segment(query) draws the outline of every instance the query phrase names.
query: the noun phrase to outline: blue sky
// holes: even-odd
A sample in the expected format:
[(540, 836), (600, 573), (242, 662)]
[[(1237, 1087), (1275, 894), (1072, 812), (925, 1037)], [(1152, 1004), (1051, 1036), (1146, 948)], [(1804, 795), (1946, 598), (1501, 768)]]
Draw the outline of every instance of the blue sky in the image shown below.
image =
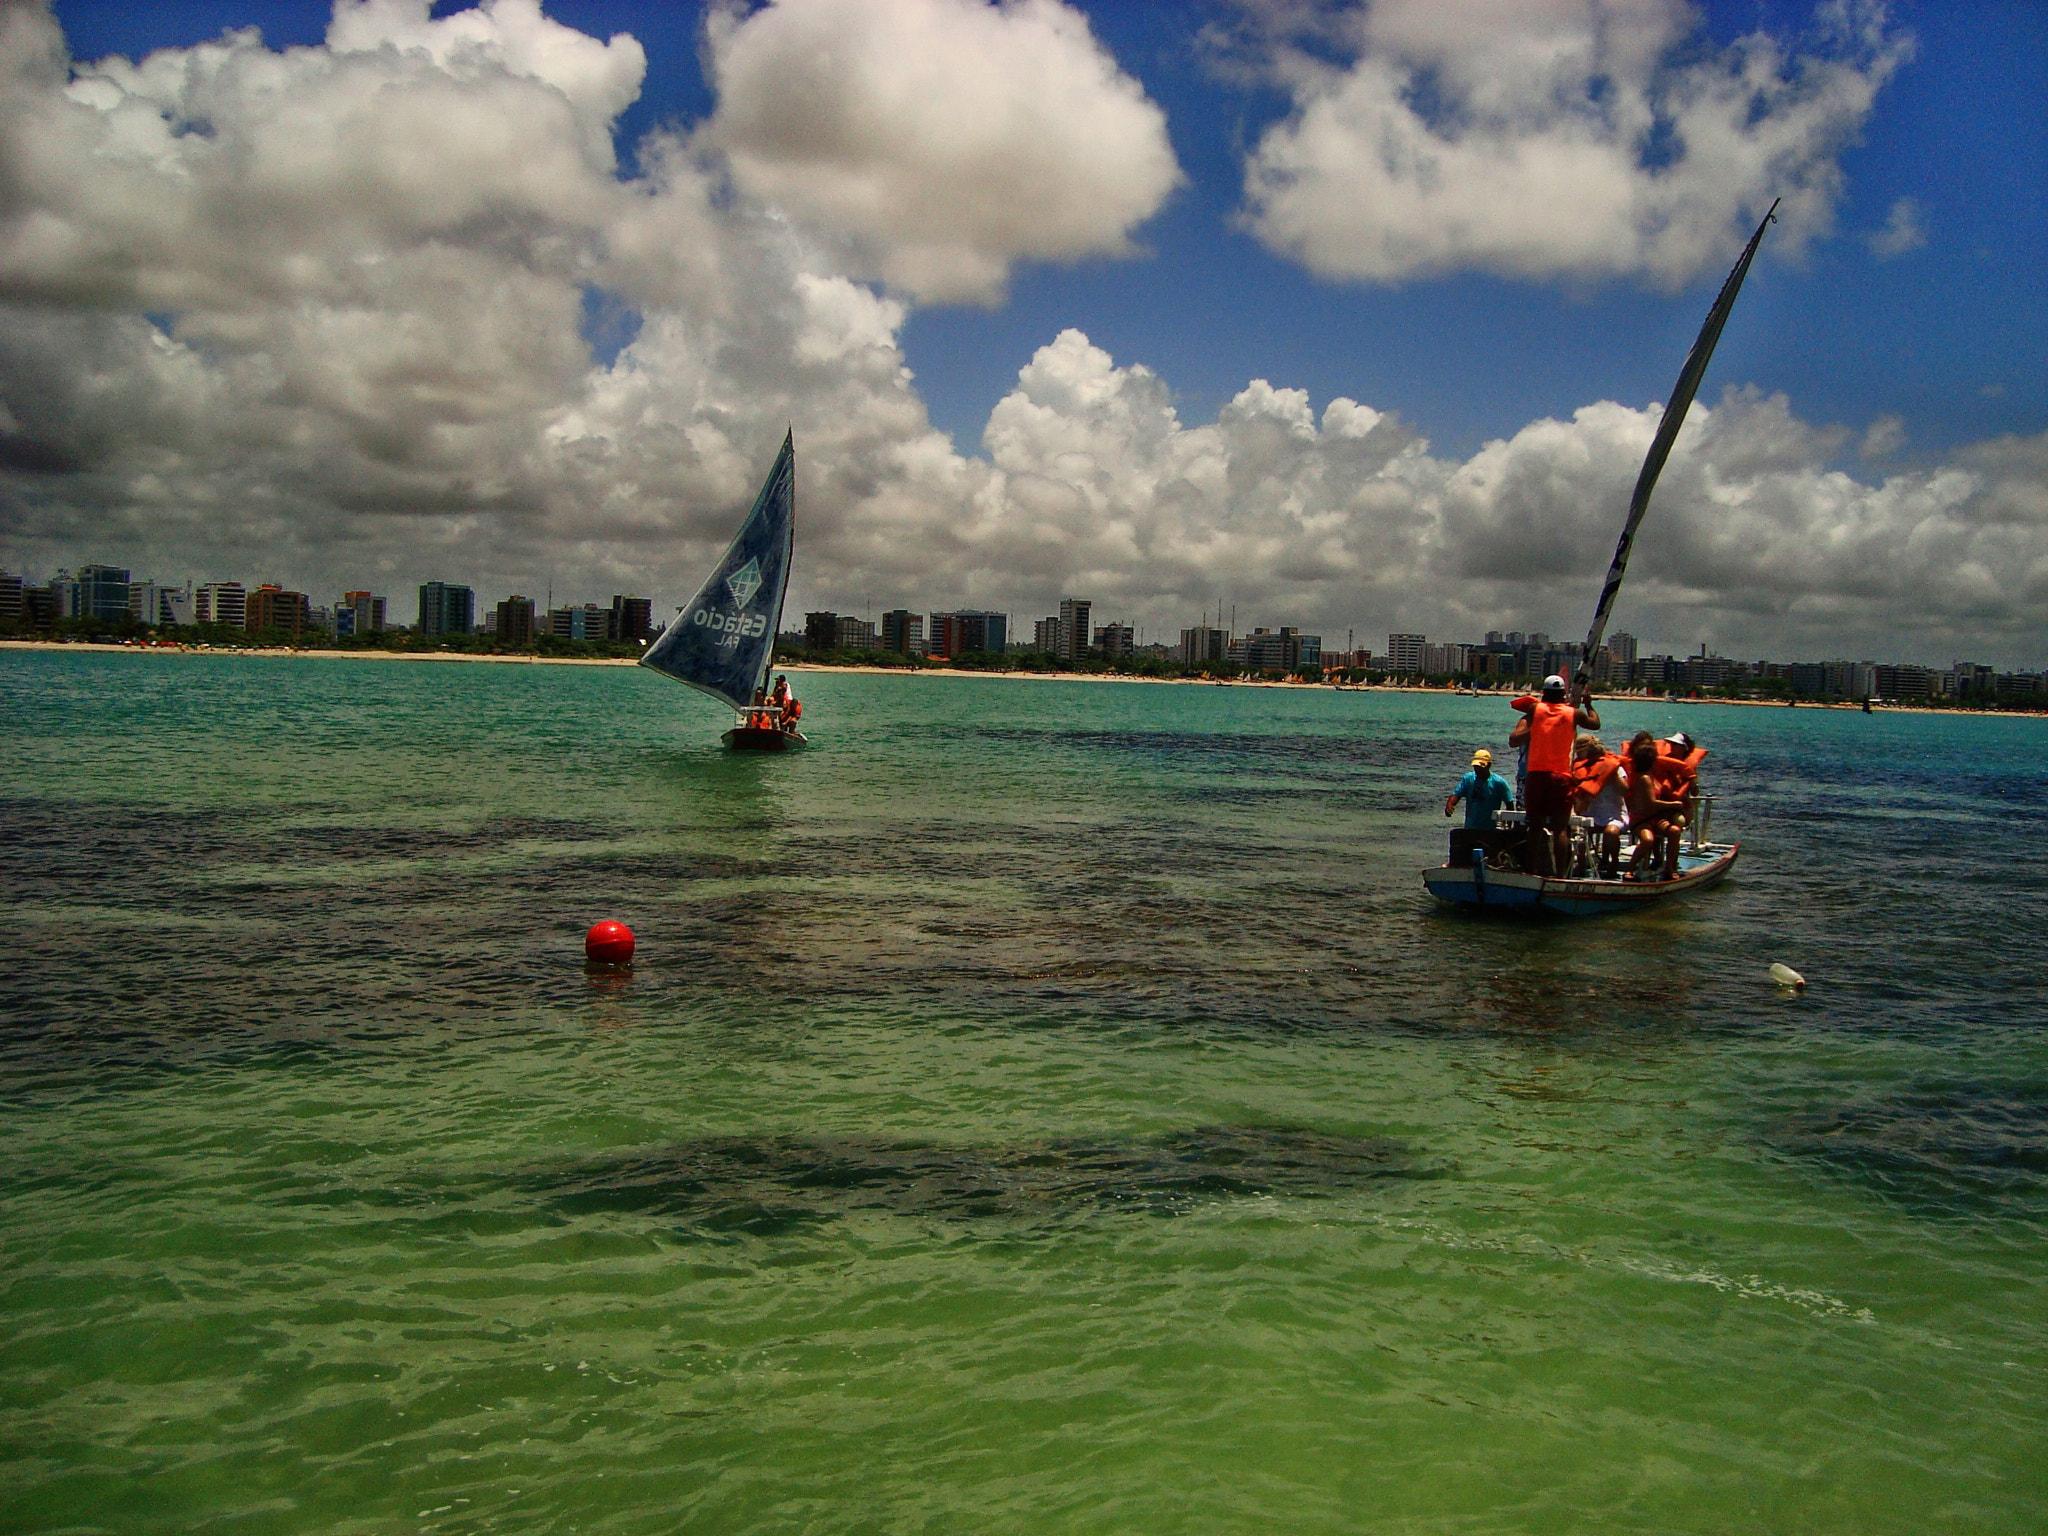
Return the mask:
[[(807, 533), (797, 604), (995, 605), (1026, 617), (1075, 592), (1157, 634), (1234, 602), (1245, 621), (1468, 638), (1488, 627), (1570, 630), (1582, 622), (1658, 407), (1761, 202), (1786, 194), (1647, 525), (1620, 622), (1672, 648), (2048, 663), (2048, 7), (2008, 3), (1374, 0), (1371, 5), (1075, 5), (990, 10), (967, 0), (782, 0), (710, 22), (699, 6), (507, 0), (477, 12), (372, 0), (331, 32), (327, 3), (54, 1), (72, 80), (33, 74), (0, 122), (36, 175), (0, 228), (0, 561), (31, 570), (96, 558), (198, 579), (237, 573), (317, 589), (466, 578), (483, 592), (687, 587), (729, 529), (787, 421), (797, 426)], [(1586, 156), (1586, 116), (1622, 122), (1633, 101), (1656, 118)], [(1738, 76), (1754, 85), (1747, 119), (1712, 98)], [(1559, 38), (1560, 88), (1529, 61)], [(263, 37), (198, 54), (246, 26)]]

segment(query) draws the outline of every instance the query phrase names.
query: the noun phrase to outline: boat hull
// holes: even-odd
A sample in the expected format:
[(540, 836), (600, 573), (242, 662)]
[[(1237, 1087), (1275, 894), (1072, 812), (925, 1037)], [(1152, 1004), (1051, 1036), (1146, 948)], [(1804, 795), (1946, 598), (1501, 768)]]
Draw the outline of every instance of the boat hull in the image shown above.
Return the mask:
[(740, 726), (727, 730), (721, 737), (722, 744), (733, 751), (783, 752), (807, 745), (807, 739), (799, 731), (774, 727), (753, 727)]
[(1586, 879), (1553, 879), (1518, 872), (1447, 865), (1422, 871), (1429, 894), (1446, 903), (1465, 908), (1529, 914), (1544, 913), (1575, 917), (1603, 915), (1636, 910), (1674, 897), (1692, 894), (1717, 884), (1735, 866), (1740, 843), (1727, 845), (1709, 844), (1697, 852), (1688, 850), (1681, 855), (1679, 877), (1666, 881), (1629, 881)]

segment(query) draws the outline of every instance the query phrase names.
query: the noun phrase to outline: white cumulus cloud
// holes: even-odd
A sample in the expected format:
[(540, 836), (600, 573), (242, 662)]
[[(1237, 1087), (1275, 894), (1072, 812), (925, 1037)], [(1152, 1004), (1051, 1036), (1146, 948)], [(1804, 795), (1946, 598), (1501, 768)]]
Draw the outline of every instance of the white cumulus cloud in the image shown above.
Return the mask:
[(851, 270), (923, 300), (995, 301), (1016, 261), (1124, 254), (1131, 229), (1155, 212), (1181, 178), (1159, 109), (1093, 37), (1084, 16), (1056, 0), (776, 0), (758, 11), (715, 15), (709, 42), (719, 104), (705, 136), (724, 153), (737, 184), (837, 241)]
[(1867, 237), (1871, 251), (1881, 259), (1890, 259), (1926, 245), (1926, 236), (1920, 222), (1920, 207), (1912, 197), (1901, 197), (1892, 204), (1883, 227)]
[[(621, 180), (602, 126), (630, 103), (642, 67), (637, 43), (584, 37), (511, 0), (434, 20), (421, 3), (342, 4), (326, 47), (271, 50), (251, 31), (141, 60), (71, 64), (47, 10), (0, 6), (0, 559), (34, 573), (103, 558), (159, 580), (275, 579), (324, 597), (361, 585), (389, 593), (403, 622), (417, 581), (469, 581), (487, 601), (510, 592), (682, 597), (726, 542), (789, 423), (798, 443), (802, 529), (792, 606), (996, 606), (1023, 623), (1073, 593), (1159, 634), (1234, 602), (1242, 623), (1472, 638), (1491, 626), (1569, 632), (1583, 622), (1659, 412), (1651, 402), (1593, 402), (1460, 456), (1438, 454), (1385, 402), (1315, 401), (1283, 381), (1252, 380), (1209, 421), (1183, 421), (1169, 380), (1067, 329), (1025, 359), (972, 454), (932, 428), (901, 349), (912, 284), (879, 285), (844, 236), (733, 184), (707, 135), (660, 134), (639, 146), (640, 174)], [(1751, 652), (2048, 659), (2048, 437), (2004, 439), (1915, 464), (1896, 422), (1857, 434), (1800, 421), (1786, 400), (1737, 390), (1694, 407), (1640, 541), (1618, 622), (1646, 638)], [(593, 293), (636, 313), (639, 332), (606, 363), (580, 335)], [(1065, 14), (1016, 7), (988, 14), (1004, 25)]]
[(1372, 0), (1323, 23), (1320, 51), (1276, 43), (1269, 64), (1292, 93), (1292, 113), (1265, 132), (1247, 158), (1245, 219), (1262, 242), (1325, 275), (1381, 283), (1469, 268), (1524, 278), (1633, 276), (1671, 287), (1716, 270), (1776, 197), (1790, 249), (1828, 229), (1842, 182), (1838, 153), (1854, 139), (1880, 88), (1908, 51), (1876, 7), (1839, 0), (1822, 8), (1820, 35), (1802, 52), (1759, 30), (1720, 50), (1703, 44), (1694, 12), (1680, 0)]

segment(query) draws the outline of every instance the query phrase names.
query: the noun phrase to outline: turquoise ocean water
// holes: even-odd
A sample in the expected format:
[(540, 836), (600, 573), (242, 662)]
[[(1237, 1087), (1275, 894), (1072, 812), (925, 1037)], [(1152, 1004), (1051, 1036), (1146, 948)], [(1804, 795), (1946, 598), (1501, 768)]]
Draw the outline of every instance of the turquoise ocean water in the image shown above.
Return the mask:
[[(2044, 721), (1613, 704), (1606, 736), (1684, 724), (1712, 749), (1705, 776), (1745, 853), (1731, 882), (1687, 905), (1596, 923), (1515, 926), (1435, 911), (1417, 872), (1443, 855), (1442, 796), (1510, 718), (1497, 699), (813, 673), (800, 679), (815, 747), (774, 761), (721, 754), (716, 709), (636, 670), (1, 652), (0, 1530), (81, 1532), (2036, 1532), (2048, 1525), (2048, 1071), (2041, 963)], [(622, 985), (584, 973), (581, 932), (602, 916), (636, 928), (641, 958)], [(1811, 978), (1796, 999), (1768, 983), (1774, 959)]]

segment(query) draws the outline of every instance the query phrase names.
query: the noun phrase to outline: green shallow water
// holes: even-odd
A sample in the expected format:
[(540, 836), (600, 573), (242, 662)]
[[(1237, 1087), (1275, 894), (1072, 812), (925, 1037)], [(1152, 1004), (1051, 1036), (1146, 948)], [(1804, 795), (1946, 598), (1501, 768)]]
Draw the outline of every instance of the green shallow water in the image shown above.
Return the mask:
[[(47, 1531), (2035, 1532), (2048, 1522), (2048, 1067), (2039, 961), (2042, 722), (1616, 704), (1606, 735), (1683, 723), (1714, 748), (1707, 775), (1744, 860), (1727, 886), (1680, 907), (1590, 924), (1514, 927), (1435, 911), (1416, 872), (1442, 856), (1441, 799), (1474, 747), (1505, 736), (1502, 704), (1446, 697), (838, 675), (801, 678), (815, 748), (777, 761), (720, 754), (716, 711), (636, 670), (0, 653), (0, 910), (0, 1529)], [(583, 972), (580, 933), (600, 916), (633, 924), (641, 959), (622, 984)], [(1777, 958), (1812, 978), (1803, 999), (1768, 984)]]

